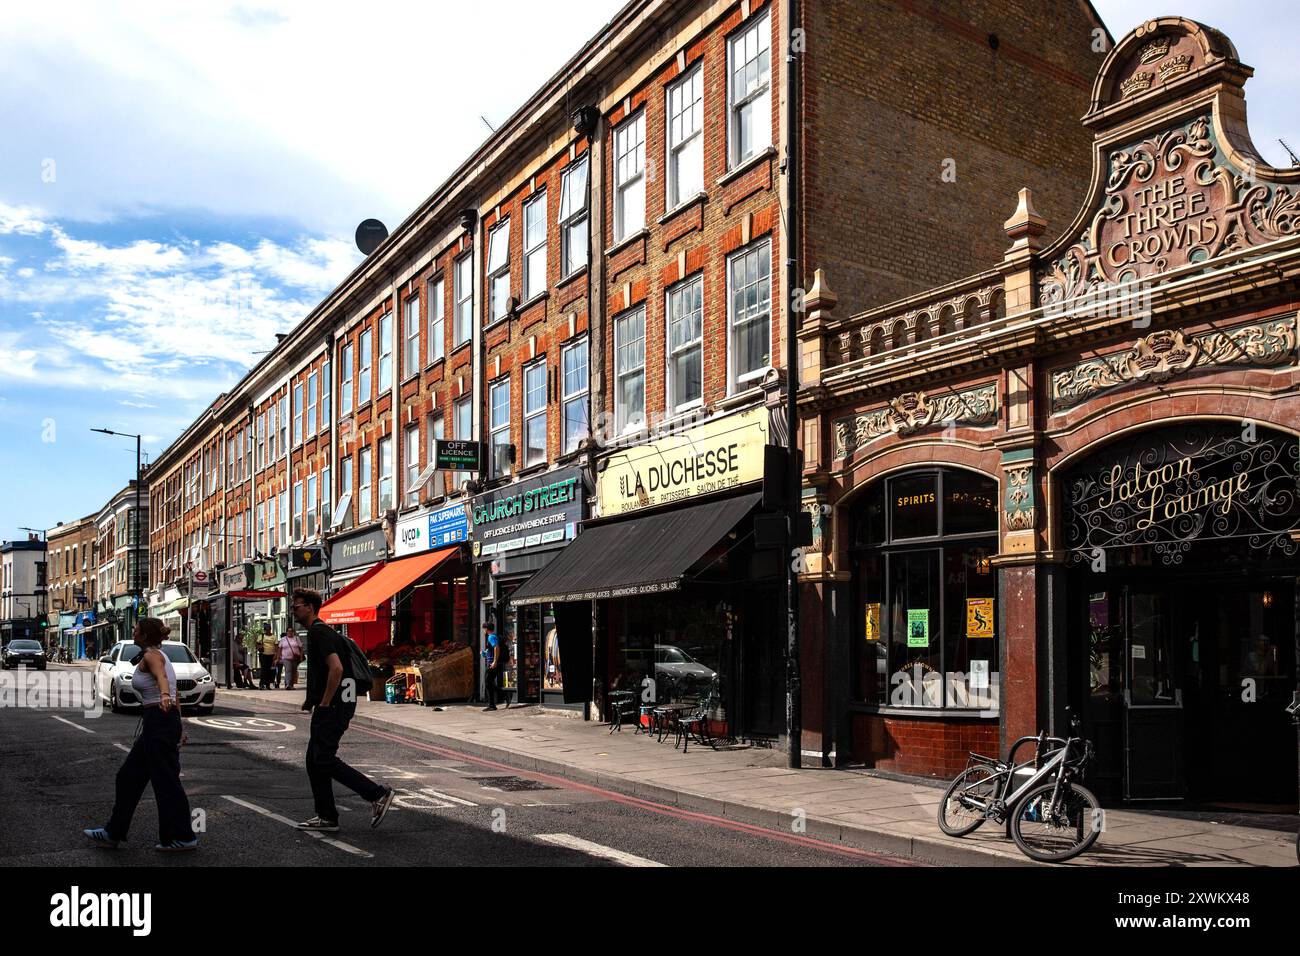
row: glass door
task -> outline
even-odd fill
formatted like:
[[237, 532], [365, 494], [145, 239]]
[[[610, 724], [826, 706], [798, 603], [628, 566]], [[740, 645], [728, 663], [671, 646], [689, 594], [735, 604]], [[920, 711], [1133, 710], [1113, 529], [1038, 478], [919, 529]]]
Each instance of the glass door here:
[[1180, 632], [1176, 619], [1187, 622], [1186, 615], [1175, 615], [1173, 596], [1168, 588], [1141, 589], [1125, 587], [1127, 609], [1125, 651], [1126, 674], [1124, 724], [1125, 750], [1125, 798], [1132, 800], [1179, 799], [1186, 795], [1183, 763], [1184, 731], [1182, 679], [1184, 650], [1192, 643], [1192, 636]]

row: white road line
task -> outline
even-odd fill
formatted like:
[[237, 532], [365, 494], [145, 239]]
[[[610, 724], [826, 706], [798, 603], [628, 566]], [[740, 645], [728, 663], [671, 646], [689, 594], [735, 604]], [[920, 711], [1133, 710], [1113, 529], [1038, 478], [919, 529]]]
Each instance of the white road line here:
[[52, 718], [65, 724], [88, 734], [95, 735], [96, 732], [79, 724], [57, 715], [51, 715]]
[[290, 827], [301, 833], [305, 833], [328, 844], [351, 854], [365, 858], [373, 858], [373, 854], [317, 831], [299, 830], [296, 822], [265, 808], [230, 795], [223, 795], [223, 799], [251, 810]]
[[130, 748], [124, 745], [119, 742], [115, 742], [113, 745], [119, 749], [125, 752], [130, 753]]
[[480, 806], [479, 804], [460, 798], [435, 790], [428, 788], [422, 788], [421, 793], [425, 794], [463, 806], [474, 807]]
[[567, 834], [557, 833], [555, 834], [537, 834], [534, 838], [543, 842], [579, 851], [598, 858], [607, 859], [625, 866], [636, 867], [663, 867], [667, 865], [592, 842]]

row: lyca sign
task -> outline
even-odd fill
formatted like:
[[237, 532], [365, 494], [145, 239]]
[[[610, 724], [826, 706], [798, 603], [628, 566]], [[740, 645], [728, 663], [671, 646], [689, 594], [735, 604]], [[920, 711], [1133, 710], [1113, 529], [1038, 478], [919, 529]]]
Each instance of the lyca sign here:
[[601, 517], [606, 517], [734, 489], [763, 478], [764, 450], [768, 435], [768, 411], [761, 407], [719, 419], [645, 445], [634, 446], [612, 452], [599, 478], [598, 491]]
[[417, 553], [433, 548], [444, 547], [466, 541], [469, 536], [467, 511], [464, 502], [432, 511], [422, 511], [402, 519], [396, 527], [395, 555], [402, 556]]

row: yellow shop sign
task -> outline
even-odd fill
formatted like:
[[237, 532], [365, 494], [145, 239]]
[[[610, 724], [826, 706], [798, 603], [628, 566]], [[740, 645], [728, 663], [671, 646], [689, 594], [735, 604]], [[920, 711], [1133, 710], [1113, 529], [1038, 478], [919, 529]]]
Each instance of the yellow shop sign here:
[[633, 446], [612, 452], [599, 476], [598, 495], [601, 517], [608, 517], [728, 490], [763, 479], [764, 449], [768, 439], [768, 411], [761, 407], [715, 420], [647, 444]]

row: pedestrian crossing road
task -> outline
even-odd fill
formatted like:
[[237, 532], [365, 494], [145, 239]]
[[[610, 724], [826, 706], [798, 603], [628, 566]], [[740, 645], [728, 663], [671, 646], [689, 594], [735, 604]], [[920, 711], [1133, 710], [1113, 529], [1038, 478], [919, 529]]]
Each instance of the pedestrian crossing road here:
[[300, 832], [294, 824], [314, 814], [304, 763], [309, 717], [242, 702], [221, 706], [209, 717], [187, 717], [181, 769], [202, 845], [199, 853], [165, 856], [155, 853], [157, 818], [151, 792], [146, 791], [124, 848], [109, 851], [88, 845], [80, 830], [105, 823], [112, 803], [114, 775], [135, 734], [139, 717], [106, 713], [89, 717], [77, 710], [0, 709], [0, 848], [0, 864], [11, 866], [377, 865], [600, 866], [893, 866], [903, 862], [879, 854], [688, 811], [541, 774], [529, 773], [392, 733], [353, 726], [346, 735], [339, 754], [354, 767], [397, 790], [393, 806], [380, 829], [369, 828], [370, 805], [336, 785], [341, 816], [339, 833]]

